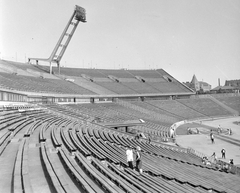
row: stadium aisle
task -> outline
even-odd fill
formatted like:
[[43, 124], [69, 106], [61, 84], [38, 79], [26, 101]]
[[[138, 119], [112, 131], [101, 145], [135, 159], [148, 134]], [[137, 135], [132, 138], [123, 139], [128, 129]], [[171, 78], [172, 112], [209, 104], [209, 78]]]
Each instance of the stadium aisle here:
[[11, 187], [12, 189], [12, 178], [15, 162], [16, 157], [19, 145], [19, 142], [17, 141], [12, 140], [12, 141], [7, 147], [4, 151], [2, 155], [0, 157], [0, 188], [1, 192], [12, 192]]

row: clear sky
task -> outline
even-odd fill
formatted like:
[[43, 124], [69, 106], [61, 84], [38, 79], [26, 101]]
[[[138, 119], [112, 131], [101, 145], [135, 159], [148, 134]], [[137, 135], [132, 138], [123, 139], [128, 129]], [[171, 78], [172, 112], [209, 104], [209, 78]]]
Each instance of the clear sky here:
[[118, 69], [122, 68], [135, 69], [153, 69], [162, 68], [182, 82], [191, 81], [194, 73], [198, 80], [207, 82], [214, 87], [218, 84], [219, 77], [223, 86], [225, 80], [240, 79], [240, 0], [100, 0], [0, 0], [0, 58], [8, 60], [23, 62], [29, 57], [48, 58], [73, 12], [75, 4], [84, 7], [87, 13], [87, 23], [80, 23], [61, 61], [61, 65], [80, 68], [101, 68]]

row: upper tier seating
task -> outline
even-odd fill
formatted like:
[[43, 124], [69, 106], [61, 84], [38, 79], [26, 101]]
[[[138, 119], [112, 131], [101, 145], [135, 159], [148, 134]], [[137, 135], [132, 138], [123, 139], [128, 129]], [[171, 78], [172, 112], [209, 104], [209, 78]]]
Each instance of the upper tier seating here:
[[17, 62], [9, 61], [0, 60], [0, 70], [3, 69], [8, 73], [12, 73], [25, 76], [41, 77], [53, 79], [58, 79], [57, 77], [48, 73], [49, 70], [43, 70], [38, 68], [41, 67], [41, 66], [29, 64], [30, 63], [21, 63]]
[[121, 94], [130, 94], [128, 95], [135, 94], [139, 94], [139, 93], [135, 91], [120, 83], [116, 82], [98, 82], [97, 84], [103, 87], [108, 89], [109, 90], [113, 91], [114, 93]]
[[98, 84], [95, 83], [87, 80], [81, 77], [74, 77], [74, 83], [86, 89], [90, 90], [95, 93], [103, 95], [115, 95], [117, 94], [113, 92], [108, 89], [103, 87]]
[[161, 74], [160, 75], [157, 71], [153, 70], [128, 70], [128, 72], [132, 74], [134, 76], [139, 76], [145, 78], [157, 78], [162, 77]]
[[[2, 88], [28, 92], [37, 92], [67, 94], [92, 95], [92, 94], [107, 95], [127, 95], [150, 94], [173, 93], [192, 93], [192, 91], [184, 86], [171, 76], [161, 69], [157, 70], [118, 70], [92, 69], [76, 68], [62, 67], [59, 74], [57, 67], [53, 67], [53, 75], [49, 73], [49, 66], [33, 65], [26, 63], [22, 63], [0, 60], [0, 70], [1, 86]], [[19, 78], [19, 82], [15, 81]], [[19, 76], [13, 76], [13, 74], [17, 75]], [[66, 81], [60, 80], [65, 79]]]
[[[102, 78], [106, 78], [108, 77], [98, 71], [97, 69], [93, 69], [75, 68], [62, 67], [64, 68], [61, 68], [61, 74], [68, 76], [78, 76], [78, 77], [82, 75], [83, 74], [84, 74], [90, 77]], [[57, 67], [53, 67], [53, 72], [56, 74], [58, 74], [58, 69]]]
[[168, 93], [187, 92], [187, 91], [190, 92], [188, 91], [190, 90], [185, 87], [175, 82], [148, 82], [148, 84], [158, 90], [162, 93]]
[[151, 93], [159, 93], [159, 90], [156, 89], [152, 87], [148, 84], [140, 82], [127, 82], [125, 83], [121, 83], [124, 85], [132, 89], [133, 90], [134, 90], [138, 93], [144, 94]]
[[89, 95], [96, 94], [88, 90], [78, 86], [70, 82], [59, 79], [60, 80], [54, 79], [47, 79], [24, 76], [11, 74], [3, 73], [0, 72], [1, 83], [0, 87], [8, 88], [14, 90], [32, 92], [41, 92], [52, 93], [73, 94], [81, 94]]
[[98, 71], [107, 76], [111, 75], [118, 78], [134, 78], [134, 76], [127, 71], [129, 70], [116, 70], [102, 69], [98, 69]]

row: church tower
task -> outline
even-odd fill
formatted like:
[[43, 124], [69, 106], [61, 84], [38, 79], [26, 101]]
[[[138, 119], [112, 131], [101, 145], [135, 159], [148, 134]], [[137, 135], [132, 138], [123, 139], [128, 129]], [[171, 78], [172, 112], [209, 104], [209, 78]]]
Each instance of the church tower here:
[[191, 83], [191, 87], [197, 91], [201, 90], [200, 89], [200, 86], [198, 81], [194, 73]]

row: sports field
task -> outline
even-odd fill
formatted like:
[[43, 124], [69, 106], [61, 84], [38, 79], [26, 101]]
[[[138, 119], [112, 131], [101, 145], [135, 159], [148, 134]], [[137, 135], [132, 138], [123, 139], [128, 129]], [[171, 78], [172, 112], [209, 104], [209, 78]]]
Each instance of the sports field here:
[[[186, 124], [181, 126], [177, 129], [177, 135], [176, 139], [178, 144], [183, 147], [190, 147], [197, 151], [202, 153], [209, 157], [215, 152], [218, 159], [222, 159], [221, 156], [221, 150], [224, 148], [226, 151], [226, 159], [223, 159], [223, 161], [229, 162], [230, 158], [234, 160], [234, 164], [240, 166], [240, 124], [235, 124], [240, 122], [240, 116], [236, 117], [214, 120], [210, 120], [199, 122], [201, 121]], [[200, 132], [199, 134], [195, 134], [187, 135], [187, 127], [194, 129], [195, 131], [197, 127]], [[213, 129], [215, 138], [215, 142], [213, 145], [210, 139], [209, 134], [211, 129]], [[223, 129], [223, 133], [218, 134], [217, 129], [219, 125]], [[228, 135], [225, 131], [230, 128], [232, 129], [232, 135]]]

